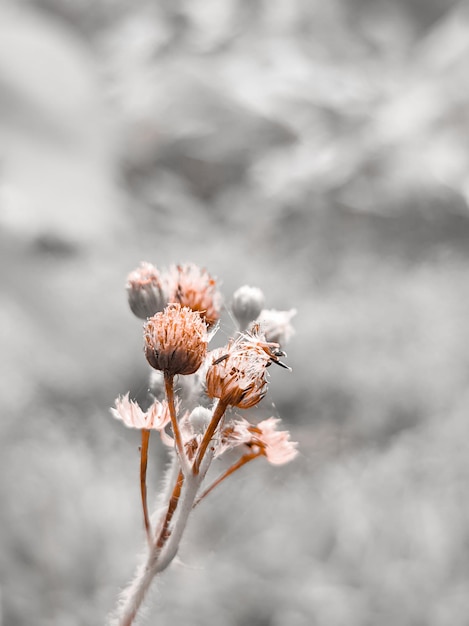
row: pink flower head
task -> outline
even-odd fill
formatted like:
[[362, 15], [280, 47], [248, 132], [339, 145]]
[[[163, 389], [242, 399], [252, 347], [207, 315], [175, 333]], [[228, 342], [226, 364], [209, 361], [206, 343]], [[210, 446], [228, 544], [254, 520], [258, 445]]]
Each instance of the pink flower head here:
[[164, 399], [162, 402], [155, 400], [147, 411], [143, 411], [137, 402], [129, 399], [129, 392], [124, 397], [118, 397], [115, 401], [115, 409], [113, 406], [110, 410], [114, 417], [124, 422], [127, 427], [141, 429], [152, 429], [162, 431], [170, 420], [170, 415], [167, 403]]
[[265, 456], [269, 462], [275, 465], [279, 465], [284, 464], [294, 459], [297, 454], [297, 442], [290, 442], [290, 435], [288, 431], [281, 431], [277, 430], [277, 426], [282, 420], [272, 417], [261, 422], [256, 426], [244, 419], [239, 419], [230, 423], [222, 430], [219, 442], [216, 451], [216, 456], [219, 456], [228, 450], [244, 445], [249, 447], [251, 456]]
[[277, 425], [281, 420], [277, 418], [271, 417], [259, 423], [257, 426], [249, 426], [249, 430], [252, 435], [251, 440], [248, 445], [255, 449], [259, 449], [259, 455], [265, 456], [270, 463], [276, 465], [282, 465], [294, 459], [298, 452], [296, 448], [298, 443], [290, 441], [290, 433], [287, 431], [277, 431]]
[[229, 422], [221, 431], [215, 452], [215, 456], [218, 457], [226, 452], [244, 444], [250, 444], [252, 437], [250, 429], [252, 425], [245, 419], [241, 418], [234, 421]]
[[182, 307], [187, 307], [199, 313], [209, 327], [215, 325], [220, 316], [221, 302], [221, 296], [216, 287], [216, 282], [206, 270], [194, 264], [185, 264], [171, 267], [168, 277], [168, 281], [171, 289], [170, 296], [170, 301], [179, 303]]

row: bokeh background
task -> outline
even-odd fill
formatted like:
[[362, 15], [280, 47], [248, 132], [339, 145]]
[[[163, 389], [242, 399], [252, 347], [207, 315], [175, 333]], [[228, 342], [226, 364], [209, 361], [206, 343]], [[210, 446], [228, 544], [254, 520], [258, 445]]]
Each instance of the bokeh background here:
[[[227, 303], [233, 290], [245, 283], [262, 287], [269, 307], [299, 309], [287, 357], [294, 372], [275, 370], [263, 413], [281, 416], [300, 446], [300, 457], [288, 467], [272, 468], [260, 460], [244, 469], [194, 513], [179, 559], [157, 584], [145, 623], [163, 625], [286, 626], [461, 626], [469, 624], [469, 424], [468, 420], [469, 344], [469, 7], [455, 0], [0, 0], [0, 378], [0, 601], [3, 626], [77, 626], [102, 624], [135, 567], [143, 542], [138, 490], [138, 434], [113, 421], [107, 409], [120, 392], [145, 399], [148, 371], [142, 355], [141, 325], [128, 311], [124, 287], [126, 275], [143, 259], [160, 265], [193, 260], [220, 278]], [[150, 484], [155, 493], [165, 462], [161, 448], [151, 458]], [[219, 336], [228, 337], [234, 328], [226, 313]]]

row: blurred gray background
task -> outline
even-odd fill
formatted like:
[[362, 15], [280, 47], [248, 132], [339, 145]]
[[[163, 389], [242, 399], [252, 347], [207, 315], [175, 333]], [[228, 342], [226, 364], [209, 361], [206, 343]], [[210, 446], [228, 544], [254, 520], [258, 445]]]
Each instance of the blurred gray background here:
[[[142, 353], [141, 325], [128, 310], [124, 288], [126, 276], [142, 259], [163, 266], [175, 262], [196, 261], [220, 279], [227, 303], [233, 290], [246, 283], [263, 288], [268, 308], [297, 308], [296, 334], [287, 349], [293, 372], [275, 371], [263, 414], [281, 416], [300, 446], [300, 457], [287, 467], [273, 468], [259, 460], [238, 473], [194, 513], [177, 563], [161, 579], [146, 618], [148, 624], [218, 626], [461, 626], [469, 624], [469, 456], [468, 452], [469, 312], [469, 7], [455, 0], [160, 0], [0, 0], [0, 462], [0, 601], [3, 626], [77, 626], [102, 624], [135, 566], [144, 541], [138, 491], [138, 434], [113, 421], [107, 409], [120, 392], [144, 399], [148, 372]], [[165, 461], [161, 448], [150, 459], [150, 490], [155, 494]], [[219, 330], [223, 339], [234, 330], [228, 314]]]

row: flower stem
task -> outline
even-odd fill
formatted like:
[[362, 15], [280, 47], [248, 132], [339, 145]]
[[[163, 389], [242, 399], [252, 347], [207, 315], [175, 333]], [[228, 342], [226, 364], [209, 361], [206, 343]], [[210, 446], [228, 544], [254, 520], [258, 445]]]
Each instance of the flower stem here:
[[179, 458], [182, 470], [185, 474], [189, 474], [189, 464], [185, 453], [181, 434], [177, 420], [174, 397], [174, 376], [164, 371], [164, 376], [166, 396], [170, 413], [171, 423], [175, 441], [176, 448]]
[[146, 476], [147, 472], [148, 450], [150, 434], [151, 431], [146, 429], [142, 429], [141, 434], [142, 439], [140, 453], [141, 451], [140, 470], [140, 481], [141, 497], [143, 514], [145, 530], [148, 543], [150, 544], [152, 539], [151, 534], [147, 500]]
[[217, 404], [210, 422], [205, 432], [197, 453], [192, 470], [196, 476], [199, 472], [201, 463], [207, 449], [219, 423], [223, 416], [228, 406], [228, 404], [220, 399]]
[[184, 473], [180, 470], [168, 504], [167, 512], [160, 531], [157, 533], [156, 548], [161, 549], [169, 535], [168, 531], [169, 525], [176, 509], [178, 504], [184, 480]]
[[237, 462], [232, 465], [213, 482], [210, 486], [206, 488], [203, 492], [195, 501], [193, 507], [197, 506], [201, 500], [209, 494], [213, 490], [224, 480], [229, 476], [239, 469], [244, 465], [255, 458], [256, 458], [260, 455], [256, 453], [252, 453], [242, 456]]

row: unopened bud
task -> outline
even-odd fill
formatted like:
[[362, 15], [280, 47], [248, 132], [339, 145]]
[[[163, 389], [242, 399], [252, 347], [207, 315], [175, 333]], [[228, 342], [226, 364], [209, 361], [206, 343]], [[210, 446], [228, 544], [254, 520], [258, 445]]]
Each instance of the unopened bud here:
[[167, 298], [159, 272], [152, 264], [144, 262], [135, 270], [128, 275], [126, 288], [128, 296], [129, 305], [133, 313], [141, 319], [146, 319], [163, 310], [167, 303]]
[[196, 406], [189, 416], [189, 420], [195, 434], [202, 434], [206, 429], [211, 420], [212, 416], [212, 411], [209, 409], [202, 406]]
[[240, 330], [244, 330], [248, 327], [250, 323], [257, 319], [261, 311], [264, 304], [264, 296], [262, 291], [258, 288], [245, 285], [236, 290], [233, 295], [232, 304], [232, 311], [239, 325]]

